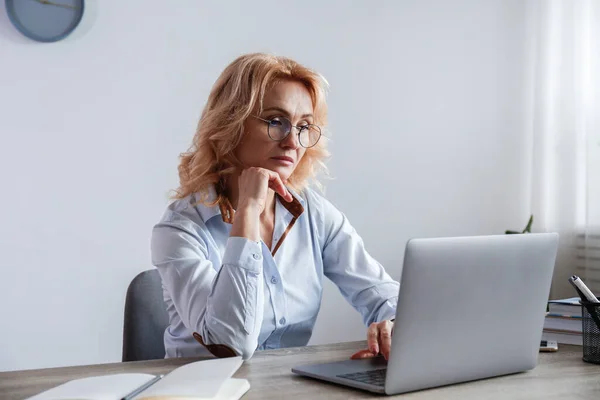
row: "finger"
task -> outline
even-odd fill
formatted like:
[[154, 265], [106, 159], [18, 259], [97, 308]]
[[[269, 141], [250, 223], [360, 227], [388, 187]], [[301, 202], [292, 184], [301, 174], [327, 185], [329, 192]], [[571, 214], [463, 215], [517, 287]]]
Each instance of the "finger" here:
[[290, 202], [294, 199], [283, 183], [279, 175], [273, 171], [269, 171], [269, 185], [272, 189], [286, 200], [286, 201]]
[[376, 355], [371, 352], [371, 350], [367, 349], [363, 349], [365, 350], [361, 350], [353, 354], [350, 358], [355, 360], [358, 359], [363, 359], [375, 357]]
[[368, 349], [375, 355], [379, 354], [378, 333], [378, 328], [376, 323], [372, 323], [368, 329], [367, 334], [367, 339]]
[[381, 351], [385, 359], [388, 360], [391, 349], [391, 341], [392, 323], [386, 320], [379, 324], [379, 340]]
[[288, 199], [288, 194], [287, 189], [283, 184], [278, 177], [274, 176], [270, 176], [269, 179], [269, 187], [277, 193], [287, 201]]

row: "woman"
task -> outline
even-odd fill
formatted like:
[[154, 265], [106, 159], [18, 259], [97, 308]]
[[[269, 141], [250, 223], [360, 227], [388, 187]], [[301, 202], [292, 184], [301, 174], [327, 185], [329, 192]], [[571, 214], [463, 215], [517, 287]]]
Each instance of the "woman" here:
[[179, 167], [180, 182], [175, 201], [169, 206], [162, 219], [154, 228], [152, 238], [152, 260], [161, 275], [170, 323], [165, 333], [166, 357], [196, 356], [206, 354], [206, 349], [218, 357], [241, 355], [245, 359], [250, 358], [255, 350], [307, 345], [320, 307], [323, 275], [333, 281], [346, 299], [361, 313], [368, 330], [368, 349], [354, 354], [354, 359], [380, 354], [388, 358], [399, 286], [367, 252], [361, 239], [343, 214], [324, 198], [306, 186], [319, 170], [327, 154], [326, 141], [321, 135], [326, 122], [325, 81], [320, 75], [290, 59], [262, 54], [250, 54], [239, 57], [224, 70], [211, 91], [190, 150], [182, 155]]

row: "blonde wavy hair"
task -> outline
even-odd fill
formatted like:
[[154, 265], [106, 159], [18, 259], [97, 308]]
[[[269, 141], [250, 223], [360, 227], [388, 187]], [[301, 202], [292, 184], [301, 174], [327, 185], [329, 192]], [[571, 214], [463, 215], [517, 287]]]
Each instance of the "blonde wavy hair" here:
[[[234, 155], [234, 151], [242, 140], [244, 123], [256, 108], [262, 113], [264, 94], [279, 80], [292, 80], [300, 82], [305, 85], [311, 95], [313, 106], [314, 122], [324, 130], [327, 122], [327, 107], [325, 99], [328, 83], [321, 75], [289, 58], [260, 53], [242, 55], [227, 66], [213, 86], [200, 118], [191, 148], [180, 156], [179, 172], [180, 184], [174, 197], [180, 199], [197, 192], [203, 193], [201, 201], [207, 202], [208, 188], [212, 185], [220, 185], [242, 165]], [[316, 177], [319, 172], [327, 172], [324, 161], [329, 155], [323, 135], [315, 147], [308, 148], [287, 183], [294, 190], [301, 191], [312, 181], [320, 187]], [[223, 193], [218, 191], [218, 197], [210, 204], [215, 204], [224, 199]]]

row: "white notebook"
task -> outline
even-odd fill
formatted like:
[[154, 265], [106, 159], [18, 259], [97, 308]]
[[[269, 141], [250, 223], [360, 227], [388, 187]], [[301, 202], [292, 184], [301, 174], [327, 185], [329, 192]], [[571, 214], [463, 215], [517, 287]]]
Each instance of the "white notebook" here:
[[165, 376], [157, 376], [140, 373], [131, 373], [117, 374], [76, 379], [31, 397], [26, 400], [120, 400], [124, 399], [141, 400], [177, 399], [196, 400], [212, 399], [219, 400], [236, 400], [242, 397], [250, 388], [249, 382], [244, 379], [236, 379], [231, 377], [242, 363], [241, 357], [205, 360], [191, 363], [177, 368]]

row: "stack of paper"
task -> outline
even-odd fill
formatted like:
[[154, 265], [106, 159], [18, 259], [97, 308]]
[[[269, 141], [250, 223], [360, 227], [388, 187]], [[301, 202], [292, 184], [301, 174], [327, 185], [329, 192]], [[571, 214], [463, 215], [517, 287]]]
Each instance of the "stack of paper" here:
[[542, 340], [555, 341], [559, 343], [567, 344], [582, 345], [582, 309], [579, 303], [580, 297], [574, 297], [572, 298], [553, 300], [549, 301], [548, 307], [549, 311], [546, 316], [542, 338]]
[[235, 379], [231, 377], [243, 362], [240, 356], [231, 358], [214, 359], [195, 362], [179, 367], [163, 377], [140, 373], [117, 374], [84, 378], [73, 380], [32, 397], [26, 400], [120, 400], [124, 398], [128, 400], [161, 399], [169, 399], [180, 398], [190, 400], [203, 400], [207, 399], [222, 400], [236, 400], [242, 397], [250, 388], [249, 382], [244, 379]]

